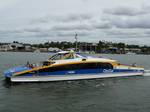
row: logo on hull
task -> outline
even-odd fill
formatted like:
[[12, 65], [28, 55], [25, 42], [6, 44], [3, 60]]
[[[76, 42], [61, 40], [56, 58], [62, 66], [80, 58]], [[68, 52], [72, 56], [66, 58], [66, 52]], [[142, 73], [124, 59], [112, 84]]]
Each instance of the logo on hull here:
[[106, 73], [112, 73], [114, 71], [111, 69], [104, 69], [103, 72]]

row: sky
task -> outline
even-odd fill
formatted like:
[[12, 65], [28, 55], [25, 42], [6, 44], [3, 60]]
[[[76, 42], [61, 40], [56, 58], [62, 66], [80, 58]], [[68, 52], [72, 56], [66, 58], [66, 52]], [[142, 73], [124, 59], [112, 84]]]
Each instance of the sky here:
[[49, 41], [69, 41], [73, 42], [75, 41], [74, 37], [77, 32], [78, 35], [78, 40], [88, 42], [97, 42], [101, 40], [116, 42], [124, 42], [130, 44], [150, 45], [150, 1], [146, 0], [0, 0], [0, 42], [8, 42], [17, 41], [27, 43], [41, 43]]

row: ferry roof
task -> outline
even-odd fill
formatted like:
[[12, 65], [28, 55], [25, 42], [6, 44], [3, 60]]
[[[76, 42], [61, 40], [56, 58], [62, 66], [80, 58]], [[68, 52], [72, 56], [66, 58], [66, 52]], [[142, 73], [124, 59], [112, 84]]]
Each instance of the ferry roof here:
[[71, 53], [75, 53], [75, 52], [71, 50], [72, 51], [61, 51], [55, 54], [60, 54]]
[[[68, 60], [69, 61], [73, 60], [72, 61], [75, 59], [76, 60], [77, 59], [78, 61], [78, 58], [83, 59], [85, 59], [89, 61], [96, 61], [109, 62], [116, 62], [118, 61], [107, 58], [100, 57], [98, 58], [99, 57], [87, 56], [83, 54], [83, 55], [80, 53], [75, 52], [72, 50], [70, 51], [61, 51], [54, 54], [68, 54], [66, 53], [70, 54], [69, 53], [74, 55], [74, 58], [71, 58], [71, 60]], [[68, 61], [63, 59], [66, 59], [64, 58], [61, 59], [57, 61], [64, 61], [62, 60], [66, 61]], [[55, 61], [56, 61], [56, 60], [55, 59]]]

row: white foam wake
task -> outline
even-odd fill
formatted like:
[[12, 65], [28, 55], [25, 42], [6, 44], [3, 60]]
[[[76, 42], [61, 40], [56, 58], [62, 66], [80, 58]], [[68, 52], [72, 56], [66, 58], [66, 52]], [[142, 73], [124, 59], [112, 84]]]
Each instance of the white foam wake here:
[[144, 76], [150, 76], [150, 70], [144, 70]]

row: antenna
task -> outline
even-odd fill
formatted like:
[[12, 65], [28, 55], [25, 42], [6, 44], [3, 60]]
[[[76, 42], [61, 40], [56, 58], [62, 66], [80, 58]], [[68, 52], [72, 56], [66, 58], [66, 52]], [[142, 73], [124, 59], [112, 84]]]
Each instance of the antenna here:
[[78, 40], [77, 35], [78, 37], [77, 33], [75, 34], [75, 38], [76, 42], [75, 40], [76, 45], [75, 49], [76, 53], [77, 51], [78, 47], [77, 49], [78, 45]]

